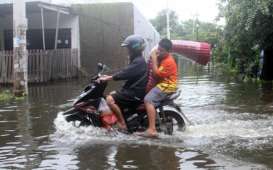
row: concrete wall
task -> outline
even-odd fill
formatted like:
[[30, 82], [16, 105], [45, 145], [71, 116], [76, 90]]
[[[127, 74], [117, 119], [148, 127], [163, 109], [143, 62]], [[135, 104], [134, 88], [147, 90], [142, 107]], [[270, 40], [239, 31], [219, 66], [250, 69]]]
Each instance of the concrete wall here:
[[124, 38], [134, 33], [133, 28], [134, 24], [133, 19], [133, 5], [130, 3], [106, 3], [104, 4], [83, 4], [73, 5], [72, 8], [75, 13], [79, 15], [80, 34], [81, 54], [81, 63], [85, 70], [90, 73], [94, 73], [97, 67], [96, 66], [98, 62], [104, 63], [114, 70], [119, 69], [128, 63], [126, 51], [125, 49], [120, 47], [120, 45]]
[[146, 59], [149, 57], [150, 50], [158, 43], [160, 39], [160, 35], [159, 34], [152, 25], [139, 11], [135, 6], [134, 9], [134, 33], [137, 34], [138, 34], [144, 37], [146, 41], [146, 46], [147, 44], [145, 51], [144, 50], [144, 55]]
[[121, 42], [129, 35], [134, 34], [138, 34], [142, 36], [146, 39], [147, 43], [147, 47], [145, 51], [145, 55], [148, 56], [149, 51], [154, 45], [158, 43], [159, 39], [159, 35], [150, 23], [141, 14], [134, 6], [132, 3], [126, 2], [119, 3], [108, 3], [86, 4], [80, 4], [72, 6], [73, 11], [79, 16], [80, 25], [81, 57], [81, 62], [83, 67], [89, 72], [96, 72], [96, 65], [98, 62], [102, 62], [108, 65], [113, 69], [119, 69], [123, 67], [128, 64], [127, 54], [126, 49], [120, 47]]

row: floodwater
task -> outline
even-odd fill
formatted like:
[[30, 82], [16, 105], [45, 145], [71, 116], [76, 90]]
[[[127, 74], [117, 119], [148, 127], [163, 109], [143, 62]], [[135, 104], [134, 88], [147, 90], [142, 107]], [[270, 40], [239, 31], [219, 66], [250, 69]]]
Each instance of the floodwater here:
[[238, 83], [215, 78], [206, 72], [194, 74], [184, 74], [180, 81], [180, 87], [182, 91], [182, 96], [177, 102], [181, 103], [183, 111], [190, 121], [185, 132], [177, 132], [172, 136], [160, 134], [160, 139], [147, 139], [115, 133], [108, 133], [103, 130], [91, 127], [85, 128], [77, 128], [65, 122], [61, 112], [70, 105], [71, 101], [85, 85], [86, 81], [72, 81], [68, 83], [57, 83], [45, 86], [32, 86], [29, 91], [30, 95], [27, 101], [12, 101], [7, 104], [0, 104], [0, 169], [88, 169], [92, 170], [109, 169], [140, 169], [151, 170], [160, 169], [164, 170], [183, 169], [273, 169], [273, 94], [272, 87], [263, 86], [253, 83]]

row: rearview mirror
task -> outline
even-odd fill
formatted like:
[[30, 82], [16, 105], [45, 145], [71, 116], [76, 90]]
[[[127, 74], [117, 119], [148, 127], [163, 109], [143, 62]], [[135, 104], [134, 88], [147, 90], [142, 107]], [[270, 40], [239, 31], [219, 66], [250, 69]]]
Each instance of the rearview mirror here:
[[100, 63], [99, 64], [98, 62], [97, 67], [98, 72], [101, 72], [104, 68], [104, 64]]

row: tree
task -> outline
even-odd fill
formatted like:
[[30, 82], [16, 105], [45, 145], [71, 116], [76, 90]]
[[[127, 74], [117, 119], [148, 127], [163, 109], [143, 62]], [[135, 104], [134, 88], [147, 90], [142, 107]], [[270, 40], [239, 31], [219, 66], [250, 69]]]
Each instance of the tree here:
[[[171, 39], [189, 40], [198, 41], [203, 41], [207, 42], [211, 44], [216, 44], [219, 31], [220, 28], [215, 24], [212, 23], [202, 22], [197, 19], [193, 20], [194, 19], [190, 19], [185, 21], [179, 21], [177, 15], [174, 11], [170, 11], [170, 21]], [[152, 23], [161, 36], [164, 37], [166, 36], [166, 10], [162, 10], [155, 18], [151, 20]], [[198, 26], [198, 33], [197, 30], [197, 24]], [[192, 31], [195, 30], [195, 32]]]
[[[151, 22], [156, 29], [160, 34], [162, 36], [166, 36], [166, 24], [167, 26], [166, 18], [166, 14], [167, 10], [165, 9], [161, 11], [160, 11], [156, 18], [151, 20]], [[175, 11], [170, 10], [169, 14], [170, 22], [171, 34], [172, 34], [179, 30], [179, 23], [177, 13], [176, 15]]]
[[271, 69], [273, 66], [273, 23], [272, 25], [273, 17], [273, 0], [240, 0], [242, 1], [234, 0], [219, 0], [219, 7], [221, 12], [218, 16], [226, 18], [226, 25], [224, 31], [224, 44], [229, 50], [229, 56], [235, 63], [234, 67], [238, 68], [240, 73], [248, 75], [256, 75], [258, 69], [255, 69], [259, 63], [259, 54], [261, 50], [264, 50], [264, 59], [262, 73], [261, 78], [265, 80], [273, 80], [273, 69]]

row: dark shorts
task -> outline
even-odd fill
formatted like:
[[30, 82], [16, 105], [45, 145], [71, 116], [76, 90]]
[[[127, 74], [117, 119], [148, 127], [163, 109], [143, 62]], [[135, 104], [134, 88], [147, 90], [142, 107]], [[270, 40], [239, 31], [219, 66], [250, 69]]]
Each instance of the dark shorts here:
[[163, 101], [167, 99], [170, 94], [168, 93], [163, 92], [157, 87], [155, 87], [151, 89], [147, 94], [144, 99], [144, 101], [154, 105], [156, 107], [160, 106], [160, 105]]
[[124, 108], [137, 107], [141, 102], [142, 101], [137, 99], [139, 98], [136, 98], [134, 94], [128, 93], [130, 92], [117, 91], [116, 93], [112, 94], [111, 95], [115, 101], [115, 102], [119, 107]]

